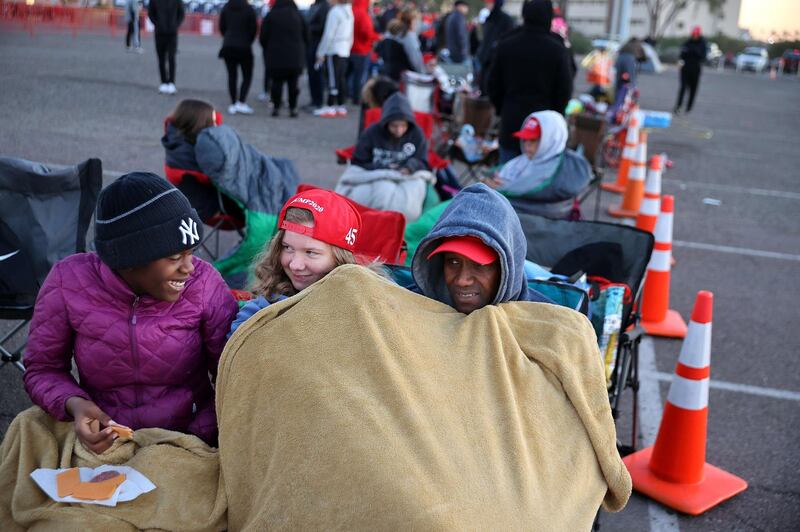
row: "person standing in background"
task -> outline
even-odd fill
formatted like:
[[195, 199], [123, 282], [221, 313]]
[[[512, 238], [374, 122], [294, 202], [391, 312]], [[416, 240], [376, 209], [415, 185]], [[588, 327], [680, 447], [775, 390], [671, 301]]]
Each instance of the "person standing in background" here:
[[308, 79], [309, 91], [311, 98], [310, 104], [312, 109], [320, 109], [323, 105], [323, 81], [322, 70], [316, 67], [316, 57], [318, 46], [323, 34], [326, 18], [330, 7], [327, 0], [315, 0], [307, 12], [306, 17], [310, 40], [306, 52], [306, 62]]
[[369, 6], [370, 0], [353, 0], [352, 7], [354, 20], [353, 43], [348, 61], [348, 70], [347, 83], [348, 93], [353, 104], [360, 105], [360, 92], [368, 76], [369, 55], [372, 51], [374, 43], [381, 37], [375, 32], [373, 22], [369, 14]]
[[624, 82], [630, 83], [632, 87], [636, 86], [637, 75], [638, 71], [638, 63], [645, 61], [646, 59], [645, 53], [640, 41], [637, 37], [632, 37], [617, 51], [617, 59], [615, 65], [616, 76], [614, 90], [614, 95], [619, 94], [619, 90]]
[[291, 117], [297, 117], [297, 103], [299, 92], [298, 81], [303, 69], [308, 41], [308, 30], [306, 22], [293, 0], [278, 0], [262, 22], [260, 40], [265, 56], [265, 62], [268, 66], [268, 75], [271, 81], [271, 96], [273, 107], [272, 116], [278, 116], [282, 101], [283, 84], [287, 85], [289, 111]]
[[[251, 5], [245, 0], [228, 0], [221, 12], [219, 22], [220, 32], [223, 36], [223, 44], [218, 56], [225, 61], [228, 77], [228, 91], [232, 103], [228, 108], [228, 114], [253, 114], [253, 109], [245, 103], [252, 79], [254, 59], [252, 51], [252, 43], [255, 39], [257, 31], [257, 21], [255, 11]], [[242, 82], [237, 92], [238, 70], [242, 70]]]
[[491, 10], [483, 25], [483, 38], [477, 52], [477, 57], [480, 67], [480, 85], [482, 93], [486, 93], [487, 82], [488, 78], [487, 74], [489, 70], [494, 51], [497, 43], [500, 39], [508, 35], [515, 28], [515, 23], [512, 17], [503, 11], [504, 0], [487, 0], [486, 4]]
[[126, 41], [126, 48], [128, 52], [141, 53], [143, 52], [141, 41], [139, 23], [139, 0], [126, 0], [125, 5], [125, 15], [127, 23]]
[[677, 103], [673, 112], [678, 115], [681, 111], [685, 91], [688, 87], [689, 95], [685, 112], [688, 113], [692, 110], [699, 83], [703, 63], [707, 57], [708, 47], [706, 40], [702, 35], [702, 31], [700, 26], [695, 26], [692, 30], [690, 39], [682, 44], [680, 58], [682, 62], [680, 73], [680, 85]]
[[500, 162], [504, 163], [521, 154], [519, 142], [513, 135], [530, 113], [550, 109], [563, 115], [572, 93], [572, 77], [567, 49], [550, 31], [553, 14], [552, 2], [548, 0], [529, 0], [522, 5], [523, 26], [512, 34], [498, 43], [488, 79], [488, 95], [501, 117], [500, 138]]
[[420, 40], [416, 31], [417, 22], [419, 18], [417, 10], [412, 8], [407, 8], [399, 13], [398, 19], [403, 25], [403, 30], [401, 42], [406, 53], [411, 69], [416, 72], [421, 73], [426, 73], [426, 68], [423, 58]]
[[[181, 0], [151, 0], [148, 7], [148, 16], [155, 28], [155, 44], [161, 83], [158, 90], [162, 94], [175, 94], [177, 90], [175, 84], [176, 58], [178, 30], [184, 19], [184, 8]], [[168, 70], [164, 64], [168, 62]]]
[[403, 0], [392, 0], [392, 1], [383, 12], [378, 19], [378, 30], [381, 34], [388, 31], [388, 23], [395, 18], [403, 7]]
[[328, 86], [327, 106], [314, 111], [314, 115], [327, 118], [342, 117], [347, 115], [345, 104], [346, 89], [345, 80], [347, 64], [353, 42], [354, 19], [350, 0], [335, 0], [327, 15], [323, 34], [317, 52], [315, 67], [319, 68], [324, 62], [327, 76]]
[[469, 60], [469, 34], [467, 26], [467, 17], [469, 10], [469, 6], [465, 0], [455, 0], [453, 11], [449, 14], [445, 23], [445, 38], [446, 46], [449, 51], [451, 61], [454, 63], [463, 63]]

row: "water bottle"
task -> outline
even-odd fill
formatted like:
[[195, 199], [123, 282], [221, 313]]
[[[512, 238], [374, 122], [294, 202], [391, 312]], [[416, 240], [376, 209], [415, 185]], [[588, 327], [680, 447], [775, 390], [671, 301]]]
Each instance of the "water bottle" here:
[[457, 141], [465, 157], [468, 162], [474, 162], [479, 161], [482, 157], [481, 149], [475, 135], [474, 127], [470, 124], [464, 124], [460, 131]]

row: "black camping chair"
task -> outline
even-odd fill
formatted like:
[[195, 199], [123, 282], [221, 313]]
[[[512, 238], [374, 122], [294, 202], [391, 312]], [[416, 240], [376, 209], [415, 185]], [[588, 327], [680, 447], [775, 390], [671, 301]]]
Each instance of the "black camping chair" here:
[[602, 222], [557, 220], [529, 214], [518, 213], [528, 245], [527, 259], [547, 268], [555, 273], [571, 276], [579, 272], [605, 278], [614, 283], [622, 283], [630, 288], [631, 297], [623, 306], [615, 363], [611, 374], [608, 391], [613, 417], [618, 419], [620, 398], [624, 389], [630, 387], [633, 393], [633, 428], [630, 446], [620, 445], [620, 452], [624, 455], [635, 450], [636, 438], [637, 395], [639, 382], [638, 371], [638, 349], [643, 331], [638, 325], [639, 317], [635, 310], [654, 243], [653, 234], [632, 227]]
[[64, 168], [51, 168], [42, 164], [20, 159], [0, 157], [0, 320], [14, 322], [0, 337], [0, 367], [11, 364], [24, 371], [22, 359], [26, 338], [15, 348], [10, 347], [13, 340], [18, 337], [32, 317], [37, 294], [52, 266], [59, 260], [77, 252], [86, 251], [86, 235], [102, 184], [102, 168], [100, 159], [90, 159], [78, 165]]

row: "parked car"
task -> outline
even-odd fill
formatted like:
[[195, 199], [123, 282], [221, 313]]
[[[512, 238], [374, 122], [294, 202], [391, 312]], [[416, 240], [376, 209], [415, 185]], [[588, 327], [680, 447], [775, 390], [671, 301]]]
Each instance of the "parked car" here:
[[782, 69], [783, 73], [788, 74], [796, 74], [798, 71], [798, 67], [800, 63], [800, 49], [789, 49], [785, 50], [781, 57], [783, 67]]
[[744, 51], [737, 56], [736, 63], [736, 71], [751, 70], [758, 73], [763, 72], [768, 68], [769, 63], [769, 59], [767, 51], [765, 48], [755, 47], [749, 47], [744, 49]]
[[680, 58], [680, 46], [670, 46], [660, 49], [659, 50], [659, 56], [660, 60], [664, 63], [674, 64], [678, 62]]
[[717, 43], [710, 42], [708, 46], [708, 51], [706, 57], [706, 64], [710, 66], [717, 66], [722, 59], [723, 54]]

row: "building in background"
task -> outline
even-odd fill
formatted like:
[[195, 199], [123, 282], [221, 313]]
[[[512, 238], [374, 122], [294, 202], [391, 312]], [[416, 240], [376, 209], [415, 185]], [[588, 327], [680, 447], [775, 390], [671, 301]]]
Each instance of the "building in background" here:
[[[740, 37], [739, 18], [742, 0], [727, 0], [719, 13], [711, 13], [706, 2], [699, 0], [691, 2], [688, 7], [682, 10], [662, 34], [666, 37], [681, 37], [689, 34], [693, 26], [700, 25], [706, 35], [713, 35], [720, 33], [733, 37]], [[567, 0], [567, 21], [571, 28], [589, 36], [608, 36], [611, 25], [610, 14], [613, 6], [622, 0]], [[645, 0], [631, 0], [630, 35], [642, 38], [647, 37], [650, 29], [649, 18]], [[514, 17], [520, 17], [522, 1], [514, 0], [506, 3], [506, 11]], [[559, 4], [558, 0], [554, 0], [554, 4]]]

